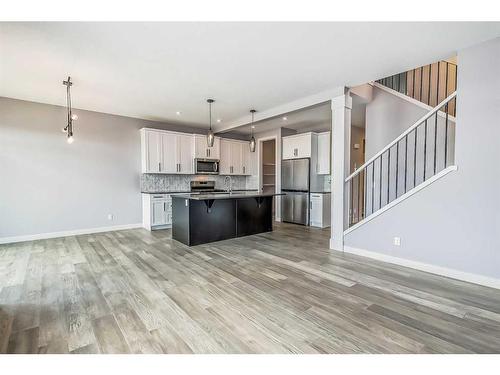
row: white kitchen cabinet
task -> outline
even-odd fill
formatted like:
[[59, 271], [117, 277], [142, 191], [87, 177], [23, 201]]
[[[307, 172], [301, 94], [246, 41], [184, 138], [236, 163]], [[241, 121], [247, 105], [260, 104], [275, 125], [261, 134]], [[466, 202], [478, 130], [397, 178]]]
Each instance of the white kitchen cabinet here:
[[221, 139], [220, 148], [220, 175], [251, 175], [255, 173], [254, 161], [251, 154], [256, 154], [254, 153], [250, 153], [249, 148], [249, 142], [236, 140], [225, 139]]
[[242, 174], [251, 176], [252, 175], [256, 175], [257, 173], [257, 152], [252, 152], [250, 151], [249, 142], [244, 142], [242, 148]]
[[316, 227], [325, 228], [331, 226], [331, 193], [310, 193], [310, 225]]
[[183, 174], [194, 174], [194, 158], [193, 160], [194, 152], [194, 147], [192, 135], [176, 134], [176, 161], [178, 165], [178, 173]]
[[288, 136], [282, 138], [282, 154], [284, 160], [288, 159], [305, 158], [311, 157], [312, 143], [312, 136], [314, 135], [310, 132], [306, 133]]
[[194, 155], [194, 141], [191, 134], [164, 131], [148, 129], [141, 129], [141, 147], [142, 173], [184, 174], [194, 174], [194, 165], [193, 161]]
[[318, 134], [317, 149], [317, 174], [330, 174], [330, 168], [331, 158], [330, 147], [331, 141], [330, 132], [324, 132]]
[[142, 193], [143, 207], [143, 227], [149, 230], [162, 229], [170, 227], [172, 223], [172, 203], [171, 196], [167, 194], [152, 194]]
[[142, 171], [150, 173], [160, 173], [161, 163], [161, 133], [154, 131], [141, 132], [141, 138], [142, 160]]
[[221, 141], [220, 137], [215, 137], [213, 147], [208, 147], [207, 141], [207, 137], [204, 135], [200, 135], [196, 134], [194, 135], [195, 143], [195, 157], [203, 159], [220, 159], [220, 141]]

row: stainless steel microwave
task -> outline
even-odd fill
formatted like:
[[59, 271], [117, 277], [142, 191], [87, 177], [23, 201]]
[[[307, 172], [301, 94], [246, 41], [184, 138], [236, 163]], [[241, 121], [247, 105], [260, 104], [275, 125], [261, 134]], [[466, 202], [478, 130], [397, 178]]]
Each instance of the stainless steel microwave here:
[[219, 173], [219, 160], [215, 159], [196, 158], [195, 161], [195, 174], [208, 175], [218, 175]]

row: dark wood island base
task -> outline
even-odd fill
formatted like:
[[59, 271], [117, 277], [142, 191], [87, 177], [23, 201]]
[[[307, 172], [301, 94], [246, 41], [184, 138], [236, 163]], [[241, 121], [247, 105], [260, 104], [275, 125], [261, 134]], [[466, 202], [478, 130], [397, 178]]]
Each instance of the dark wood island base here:
[[272, 231], [272, 211], [274, 194], [216, 194], [212, 195], [202, 195], [192, 196], [184, 195], [172, 196], [172, 238], [187, 245], [191, 246], [243, 236]]

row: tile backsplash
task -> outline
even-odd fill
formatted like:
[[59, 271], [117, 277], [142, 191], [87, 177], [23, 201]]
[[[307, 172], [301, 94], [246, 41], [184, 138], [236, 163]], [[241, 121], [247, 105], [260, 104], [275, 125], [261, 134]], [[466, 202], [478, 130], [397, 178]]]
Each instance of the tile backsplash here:
[[[210, 180], [215, 181], [215, 185], [216, 189], [227, 189], [227, 187], [224, 183], [225, 176], [207, 176], [185, 175], [175, 175], [153, 174], [141, 174], [141, 192], [158, 192], [181, 191], [190, 191], [190, 182], [195, 180], [202, 181]], [[247, 176], [232, 176], [232, 187], [234, 190], [239, 189], [247, 189]]]

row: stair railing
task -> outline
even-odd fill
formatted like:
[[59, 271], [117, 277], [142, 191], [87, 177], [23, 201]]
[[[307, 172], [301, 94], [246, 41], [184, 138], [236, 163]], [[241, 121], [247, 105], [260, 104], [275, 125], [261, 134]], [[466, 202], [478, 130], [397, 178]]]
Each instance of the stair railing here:
[[[378, 80], [376, 82], [391, 89], [417, 100], [432, 107], [436, 106], [441, 101], [457, 90], [457, 80], [458, 68], [456, 64], [446, 61], [439, 61], [439, 62], [431, 64], [414, 69]], [[450, 116], [455, 116], [456, 112], [456, 108], [455, 103], [451, 103], [448, 108]]]
[[402, 195], [413, 189], [431, 177], [454, 163], [455, 125], [455, 119], [450, 117], [449, 110], [450, 106], [456, 104], [456, 90], [429, 112], [422, 117], [399, 136], [378, 152], [345, 179], [345, 191], [348, 196], [348, 226], [351, 227], [371, 215]]

